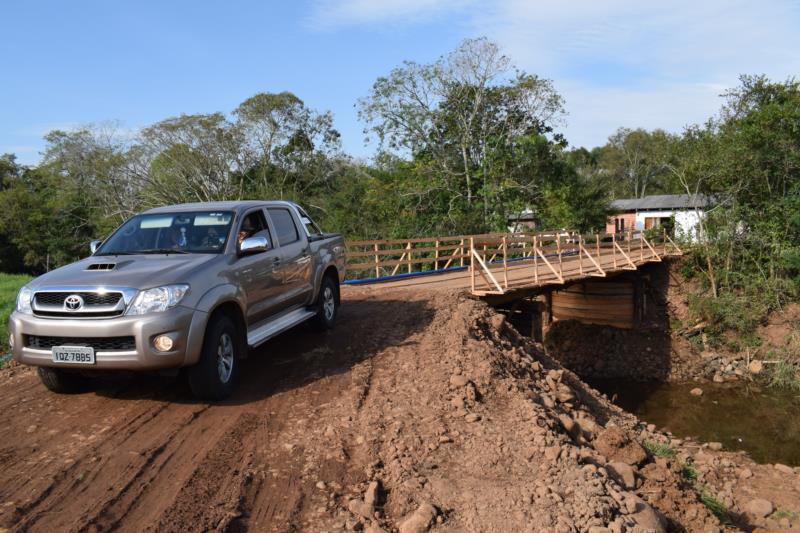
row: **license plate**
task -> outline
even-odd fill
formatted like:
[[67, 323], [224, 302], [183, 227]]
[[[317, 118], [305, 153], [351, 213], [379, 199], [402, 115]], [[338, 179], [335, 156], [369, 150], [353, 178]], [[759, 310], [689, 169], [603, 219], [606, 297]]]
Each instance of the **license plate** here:
[[53, 362], [57, 363], [74, 364], [95, 364], [95, 355], [93, 347], [73, 346], [54, 346], [52, 349], [52, 354]]

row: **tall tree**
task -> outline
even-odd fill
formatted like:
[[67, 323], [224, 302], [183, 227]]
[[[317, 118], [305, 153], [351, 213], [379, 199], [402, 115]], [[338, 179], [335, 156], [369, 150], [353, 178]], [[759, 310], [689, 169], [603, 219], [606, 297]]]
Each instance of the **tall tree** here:
[[649, 193], [666, 192], [674, 192], [668, 177], [668, 168], [673, 159], [673, 148], [679, 137], [658, 129], [651, 132], [641, 129], [619, 128], [610, 138], [601, 155], [601, 164], [607, 172], [614, 191], [623, 196], [644, 197]]
[[427, 197], [429, 202], [446, 204], [446, 217], [464, 230], [491, 226], [493, 215], [505, 218], [502, 205], [496, 205], [498, 182], [492, 182], [492, 167], [496, 162], [498, 153], [511, 150], [521, 136], [550, 134], [563, 113], [563, 102], [550, 81], [515, 70], [496, 44], [484, 39], [465, 40], [455, 51], [429, 65], [407, 62], [376, 81], [369, 96], [359, 101], [359, 116], [366, 124], [365, 133], [377, 134], [383, 149], [412, 157], [416, 164], [415, 172], [426, 177], [416, 193], [421, 197]]

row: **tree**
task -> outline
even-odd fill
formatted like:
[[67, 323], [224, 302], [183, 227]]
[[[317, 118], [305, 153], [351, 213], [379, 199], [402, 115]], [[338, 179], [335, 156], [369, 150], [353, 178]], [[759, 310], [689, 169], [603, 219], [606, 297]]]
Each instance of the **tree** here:
[[183, 115], [161, 121], [143, 130], [137, 150], [144, 163], [135, 178], [140, 184], [140, 189], [146, 203], [158, 204], [193, 201], [208, 201], [240, 198], [243, 193], [240, 177], [243, 167], [243, 134], [229, 122], [222, 113], [207, 114]]
[[643, 197], [649, 192], [674, 192], [676, 188], [669, 181], [668, 168], [673, 159], [672, 150], [679, 137], [658, 129], [651, 132], [641, 129], [619, 128], [609, 139], [600, 156], [601, 164], [607, 173], [614, 192], [622, 196]]
[[12, 179], [8, 185], [0, 194], [0, 226], [4, 239], [14, 249], [9, 257], [3, 257], [0, 266], [3, 271], [16, 271], [20, 263], [32, 272], [39, 273], [65, 264], [88, 254], [88, 243], [96, 234], [95, 219], [91, 214], [91, 208], [81, 190], [74, 187], [61, 176], [50, 172], [47, 166], [35, 169], [24, 169], [20, 175]]
[[502, 200], [506, 182], [495, 170], [502, 158], [498, 155], [513, 152], [515, 142], [523, 136], [551, 134], [563, 112], [563, 102], [550, 81], [515, 70], [496, 44], [484, 39], [471, 39], [465, 41], [453, 52], [428, 65], [407, 62], [376, 81], [369, 96], [359, 101], [359, 116], [366, 124], [365, 133], [377, 134], [383, 149], [411, 157], [415, 164], [414, 174], [423, 178], [414, 194], [431, 207], [436, 206], [452, 228], [459, 227], [462, 231], [486, 229], [506, 219]]
[[297, 195], [327, 174], [318, 164], [338, 153], [340, 146], [340, 134], [333, 126], [333, 118], [330, 112], [319, 113], [306, 107], [301, 99], [289, 92], [276, 93], [259, 93], [242, 102], [234, 112], [237, 127], [243, 136], [243, 156], [248, 176], [255, 179], [254, 183], [263, 194], [273, 193], [282, 198], [286, 195]]

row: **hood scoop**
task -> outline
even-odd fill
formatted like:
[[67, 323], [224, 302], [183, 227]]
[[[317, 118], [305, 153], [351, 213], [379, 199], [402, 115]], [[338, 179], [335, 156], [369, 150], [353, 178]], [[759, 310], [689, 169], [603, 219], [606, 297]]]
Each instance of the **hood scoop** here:
[[115, 269], [117, 263], [95, 263], [87, 265], [86, 271], [110, 271]]

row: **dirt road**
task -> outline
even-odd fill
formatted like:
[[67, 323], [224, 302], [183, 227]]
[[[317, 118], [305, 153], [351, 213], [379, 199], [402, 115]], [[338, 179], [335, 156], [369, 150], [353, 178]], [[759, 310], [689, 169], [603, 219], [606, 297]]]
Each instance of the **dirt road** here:
[[141, 377], [102, 381], [94, 392], [62, 397], [47, 392], [30, 369], [15, 365], [0, 372], [0, 530], [25, 531], [336, 531], [364, 529], [368, 532], [493, 531], [615, 531], [719, 531], [719, 523], [681, 477], [681, 463], [649, 456], [638, 442], [653, 440], [670, 441], [616, 408], [530, 344], [484, 304], [455, 293], [347, 287], [336, 330], [322, 335], [302, 326], [269, 342], [244, 362], [239, 390], [228, 402], [212, 405], [196, 402], [180, 379]]
[[[322, 335], [302, 326], [264, 345], [244, 362], [240, 388], [231, 400], [217, 406], [194, 402], [188, 389], [179, 379], [129, 378], [103, 382], [96, 392], [72, 396], [56, 396], [46, 391], [32, 371], [18, 366], [0, 381], [0, 526], [22, 530], [56, 531], [105, 530], [116, 528], [125, 531], [214, 530], [290, 530], [299, 526], [321, 491], [314, 486], [318, 478], [345, 486], [360, 474], [348, 470], [349, 451], [344, 447], [326, 457], [308, 457], [303, 446], [327, 425], [319, 414], [333, 401], [348, 397], [356, 407], [363, 392], [357, 376], [370, 374], [371, 358], [389, 345], [400, 346], [431, 318], [423, 302], [406, 299], [365, 299], [358, 293], [348, 293], [335, 331]], [[348, 413], [334, 413], [337, 426]]]

